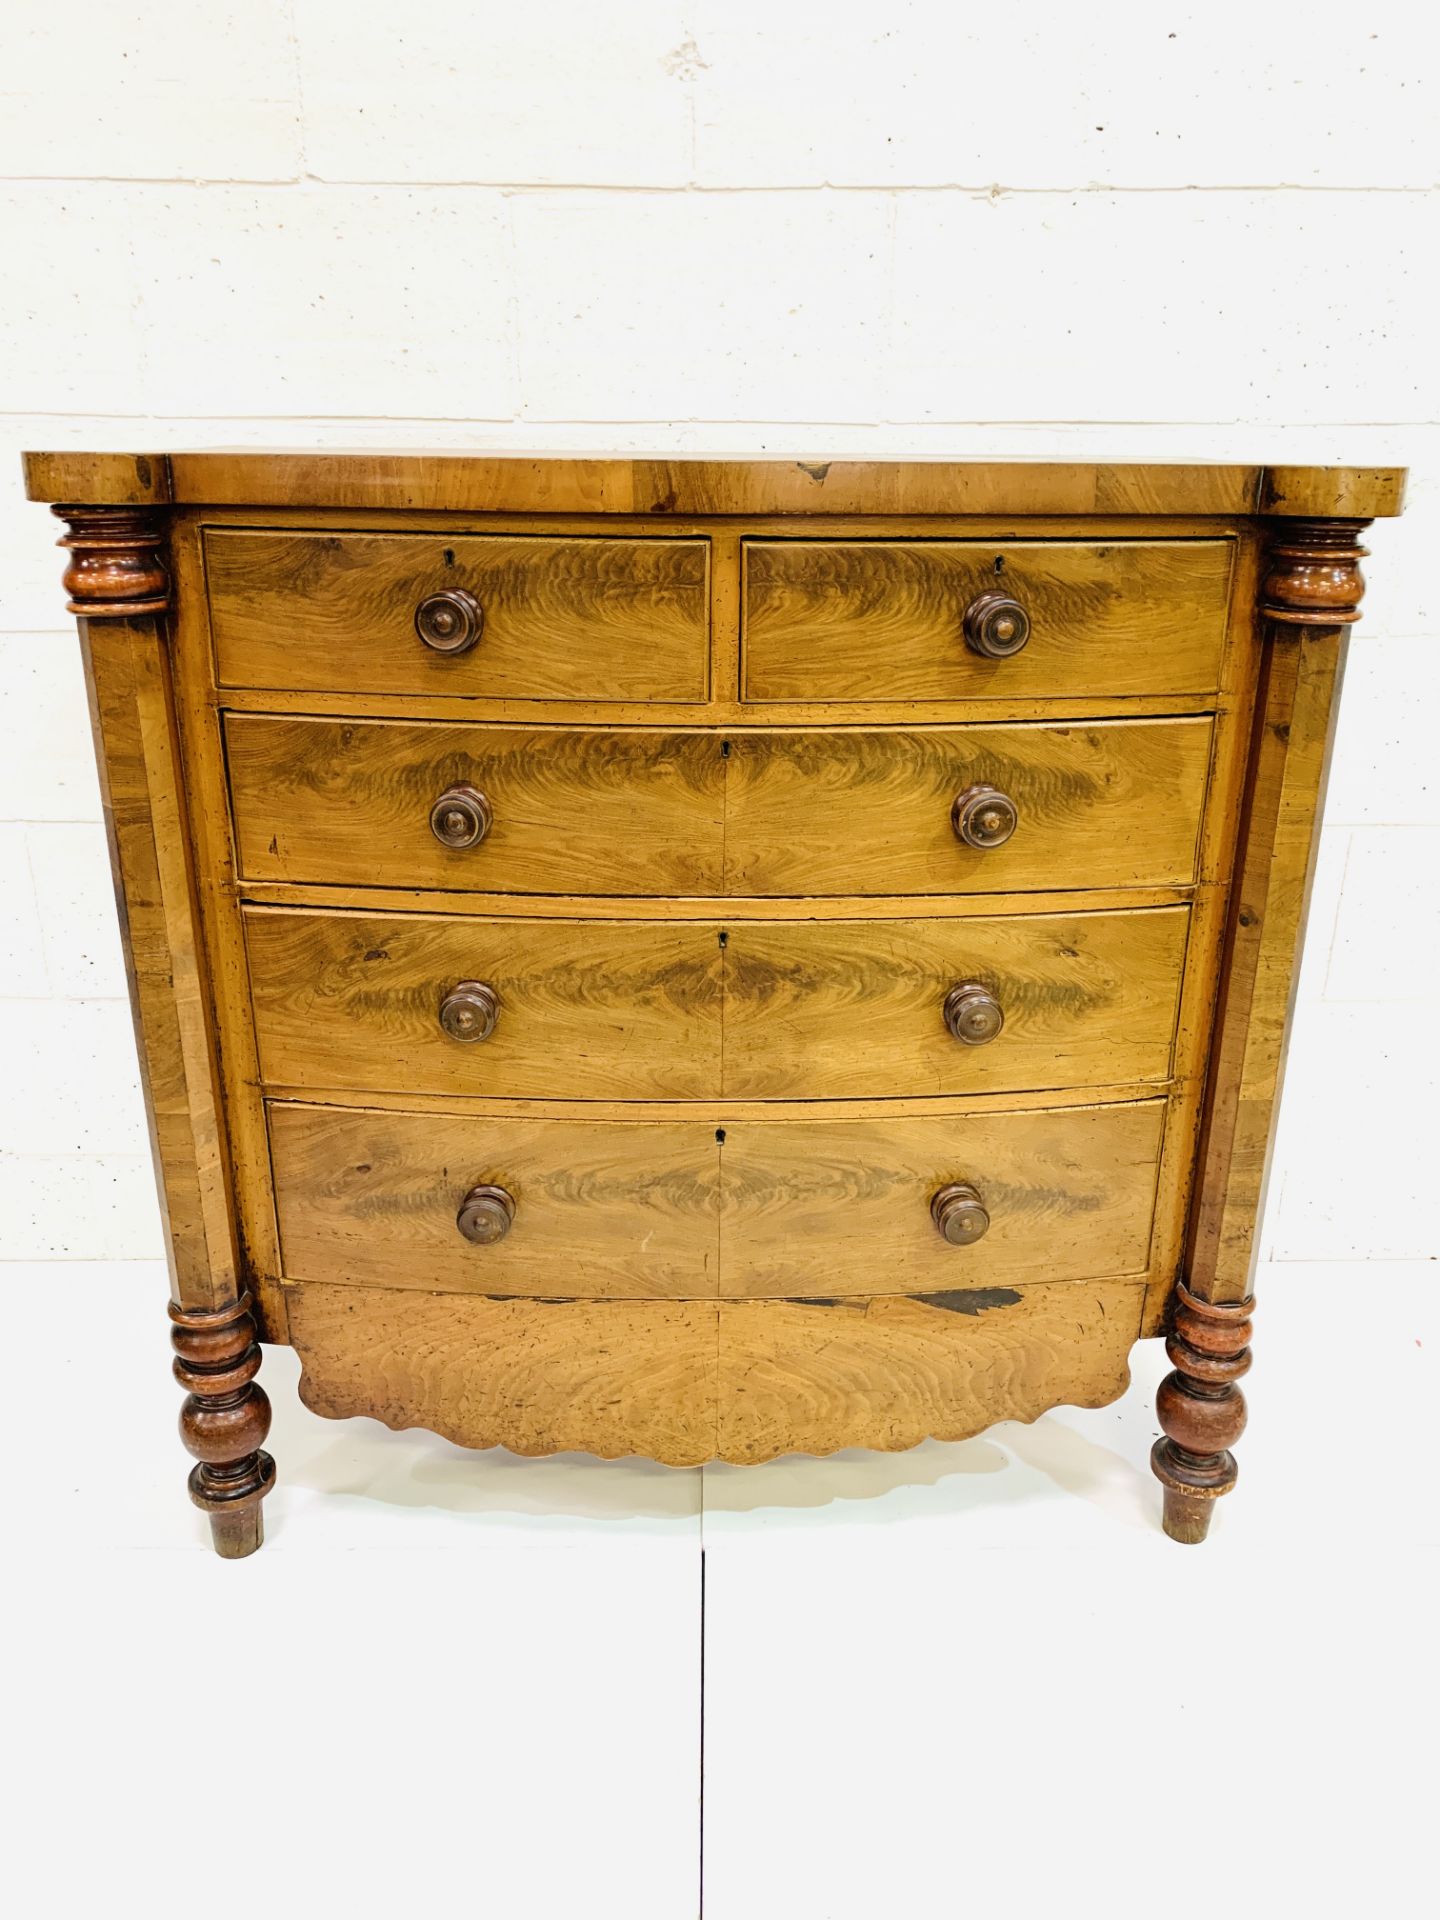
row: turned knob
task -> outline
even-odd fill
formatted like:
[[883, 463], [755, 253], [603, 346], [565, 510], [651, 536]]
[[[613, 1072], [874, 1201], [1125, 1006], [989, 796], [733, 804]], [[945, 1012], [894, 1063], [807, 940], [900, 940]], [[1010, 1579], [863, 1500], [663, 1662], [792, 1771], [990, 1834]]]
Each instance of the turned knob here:
[[430, 812], [430, 828], [435, 837], [442, 845], [456, 849], [470, 848], [484, 838], [491, 828], [494, 813], [485, 794], [468, 785], [458, 785], [448, 789], [434, 803]]
[[946, 1186], [937, 1191], [931, 1200], [931, 1213], [938, 1230], [948, 1244], [958, 1246], [970, 1245], [982, 1238], [990, 1224], [990, 1218], [978, 1192], [971, 1184], [959, 1183]]
[[951, 819], [954, 831], [963, 843], [978, 850], [990, 849], [1004, 844], [1014, 832], [1018, 823], [1018, 812], [1015, 802], [1000, 790], [987, 784], [976, 784], [959, 794], [953, 803]]
[[486, 1039], [493, 1032], [499, 1014], [499, 999], [496, 990], [487, 983], [467, 980], [458, 983], [443, 997], [439, 1009], [439, 1022], [446, 1033], [460, 1042], [472, 1042]]
[[516, 1204], [510, 1193], [500, 1186], [486, 1184], [474, 1187], [463, 1197], [456, 1218], [456, 1224], [463, 1237], [477, 1245], [491, 1245], [504, 1238], [511, 1228]]
[[1000, 1033], [1004, 1025], [1004, 1012], [997, 998], [988, 988], [978, 982], [963, 982], [948, 991], [943, 1008], [944, 1022], [953, 1037], [965, 1045], [976, 1046], [987, 1044]]
[[993, 659], [1005, 659], [1024, 649], [1030, 635], [1030, 619], [1024, 607], [1011, 596], [997, 592], [986, 592], [974, 599], [966, 608], [963, 617], [963, 628], [966, 644], [976, 654]]
[[437, 591], [421, 600], [416, 609], [414, 619], [415, 630], [423, 643], [439, 654], [454, 655], [466, 652], [478, 642], [483, 628], [484, 615], [480, 602], [462, 587]]

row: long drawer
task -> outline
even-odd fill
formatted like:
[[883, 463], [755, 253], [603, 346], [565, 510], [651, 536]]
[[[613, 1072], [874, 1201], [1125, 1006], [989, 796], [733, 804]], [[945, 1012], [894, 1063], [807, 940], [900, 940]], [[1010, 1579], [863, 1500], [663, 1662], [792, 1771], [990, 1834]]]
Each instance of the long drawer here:
[[698, 702], [707, 696], [709, 667], [708, 542], [700, 540], [210, 529], [205, 536], [206, 575], [219, 685], [347, 692], [455, 694], [538, 700]]
[[610, 895], [886, 895], [1180, 885], [1192, 881], [1213, 724], [1208, 717], [998, 726], [713, 732], [597, 731], [229, 714], [226, 733], [240, 870], [247, 879], [507, 893]]
[[1000, 1288], [1023, 1280], [1076, 1281], [1145, 1271], [1166, 1102], [1157, 1100], [1109, 1106], [922, 1118], [648, 1122], [454, 1117], [278, 1103], [269, 1112], [283, 1266], [287, 1278], [509, 1296], [592, 1298], [819, 1298]]
[[680, 921], [530, 920], [248, 907], [244, 916], [262, 1074], [271, 1085], [310, 1090], [579, 1099], [826, 1098], [1017, 1092], [1160, 1080], [1168, 1076], [1189, 909], [867, 921]]
[[946, 701], [982, 697], [1120, 698], [1148, 694], [1204, 695], [1217, 687], [1226, 624], [1232, 551], [1230, 541], [906, 541], [749, 540], [745, 550], [743, 696], [750, 702]]

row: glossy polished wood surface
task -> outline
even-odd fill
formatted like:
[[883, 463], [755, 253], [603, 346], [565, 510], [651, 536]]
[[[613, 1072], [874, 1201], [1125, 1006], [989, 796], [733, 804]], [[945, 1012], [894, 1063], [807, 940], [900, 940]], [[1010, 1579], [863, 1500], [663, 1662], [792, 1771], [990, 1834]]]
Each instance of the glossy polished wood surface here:
[[150, 1108], [167, 1201], [192, 1448], [221, 1552], [253, 1551], [271, 1474], [254, 1334], [300, 1346], [311, 1405], [533, 1452], [571, 1446], [683, 1462], [944, 1438], [1120, 1392], [1132, 1339], [1167, 1329], [1174, 1371], [1157, 1400], [1166, 1530], [1194, 1542], [1234, 1480], [1253, 1259], [1345, 629], [1358, 615], [1361, 523], [1398, 510], [1404, 475], [1384, 469], [239, 454], [30, 457], [30, 490], [64, 502], [67, 589], [86, 641]]
[[[225, 528], [205, 535], [205, 562], [220, 684], [228, 686], [593, 701], [700, 701], [707, 693], [709, 653], [708, 551], [705, 541], [475, 536], [453, 534], [290, 534]], [[449, 657], [416, 635], [416, 615], [429, 596], [458, 588], [478, 610], [476, 638]]]
[[125, 504], [406, 510], [749, 515], [826, 512], [907, 515], [1328, 515], [1381, 517], [1401, 511], [1406, 474], [1396, 468], [1267, 466], [1251, 464], [812, 459], [776, 459], [358, 452], [240, 450], [141, 454], [29, 452], [23, 458], [30, 499]]
[[[1008, 697], [1078, 696], [1098, 700], [1164, 693], [1202, 697], [1216, 688], [1226, 627], [1232, 555], [1228, 542], [903, 541], [748, 541], [744, 553], [743, 697], [752, 702], [915, 700], [941, 703], [986, 694]], [[986, 658], [967, 629], [967, 610], [1000, 591], [1022, 610], [1029, 632], [1008, 658]]]
[[[581, 1099], [813, 1099], [1011, 1092], [1168, 1078], [1188, 918], [1185, 909], [858, 923], [524, 921], [249, 907], [245, 924], [262, 1071], [269, 1084], [291, 1088]], [[946, 1022], [946, 999], [967, 984], [992, 997], [999, 1029], [977, 1044], [965, 1044]], [[488, 989], [494, 1008], [484, 1035], [458, 1038], [441, 1017], [447, 996], [463, 981]]]
[[[1115, 1106], [930, 1117], [714, 1122], [702, 1113], [689, 1122], [531, 1120], [499, 1113], [464, 1117], [281, 1104], [270, 1112], [284, 1268], [290, 1278], [515, 1295], [654, 1298], [841, 1295], [1011, 1283], [1040, 1273], [1055, 1281], [1143, 1273], [1147, 1261], [1164, 1106], [1159, 1100]], [[991, 1228], [975, 1247], [952, 1248], [937, 1231], [929, 1206], [936, 1190], [960, 1178], [974, 1182], [991, 1214]], [[514, 1226], [502, 1244], [475, 1250], [455, 1228], [465, 1194], [481, 1183], [500, 1187], [515, 1198]]]

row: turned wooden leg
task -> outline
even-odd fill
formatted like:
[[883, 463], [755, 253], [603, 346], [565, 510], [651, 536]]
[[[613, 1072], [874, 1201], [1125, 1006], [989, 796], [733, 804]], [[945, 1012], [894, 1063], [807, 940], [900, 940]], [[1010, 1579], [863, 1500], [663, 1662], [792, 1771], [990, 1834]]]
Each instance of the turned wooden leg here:
[[1152, 1450], [1152, 1468], [1164, 1487], [1163, 1529], [1174, 1541], [1196, 1545], [1206, 1538], [1215, 1499], [1229, 1492], [1237, 1479], [1237, 1466], [1229, 1449], [1244, 1431], [1247, 1416], [1244, 1396], [1235, 1383], [1249, 1370], [1252, 1300], [1221, 1304], [1198, 1299], [1180, 1283], [1166, 1351], [1175, 1368], [1159, 1386], [1155, 1408], [1165, 1435]]
[[180, 1413], [181, 1440], [197, 1462], [188, 1483], [192, 1501], [209, 1514], [215, 1551], [224, 1558], [243, 1558], [263, 1544], [262, 1501], [275, 1481], [274, 1461], [261, 1448], [271, 1423], [270, 1403], [255, 1379], [262, 1361], [247, 1293], [228, 1307], [203, 1311], [170, 1304], [175, 1377], [188, 1394]]

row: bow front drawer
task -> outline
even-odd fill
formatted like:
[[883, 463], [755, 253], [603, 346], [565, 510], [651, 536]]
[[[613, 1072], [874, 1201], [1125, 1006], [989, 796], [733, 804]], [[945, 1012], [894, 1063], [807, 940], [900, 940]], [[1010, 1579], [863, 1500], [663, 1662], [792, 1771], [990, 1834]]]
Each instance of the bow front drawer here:
[[949, 701], [978, 698], [1119, 698], [1146, 695], [1205, 695], [1217, 687], [1230, 588], [1230, 541], [1111, 542], [748, 541], [744, 580], [744, 699], [753, 702]]
[[1146, 1270], [1165, 1101], [921, 1118], [661, 1122], [449, 1116], [277, 1103], [269, 1113], [284, 1270], [289, 1278], [501, 1296], [677, 1298], [818, 1297], [983, 1290], [1043, 1275], [1046, 1281], [1094, 1279]]
[[399, 694], [460, 694], [499, 699], [693, 703], [705, 699], [708, 685], [708, 543], [703, 540], [404, 533], [288, 532], [210, 529], [205, 536], [205, 565], [220, 686]]
[[1189, 909], [867, 921], [518, 920], [249, 906], [244, 917], [262, 1077], [285, 1090], [601, 1100], [804, 1099], [1010, 1093], [1164, 1080], [1169, 1073]]
[[687, 732], [542, 729], [230, 714], [226, 731], [240, 869], [248, 880], [440, 889], [480, 894], [763, 896], [942, 894], [1186, 885], [1193, 877], [1212, 732], [1209, 718], [883, 730]]

